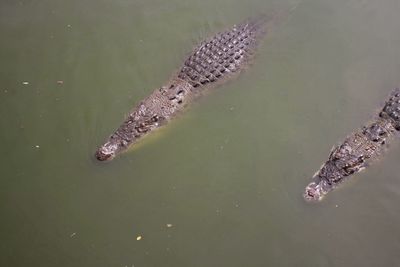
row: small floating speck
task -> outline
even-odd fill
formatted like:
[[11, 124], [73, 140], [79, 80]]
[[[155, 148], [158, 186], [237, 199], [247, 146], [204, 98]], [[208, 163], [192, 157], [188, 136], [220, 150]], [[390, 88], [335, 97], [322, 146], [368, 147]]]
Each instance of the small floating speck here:
[[7, 93], [8, 91], [9, 90], [4, 90], [4, 93]]
[[77, 234], [75, 232], [71, 234], [70, 237], [73, 237]]
[[71, 24], [67, 24], [67, 27], [70, 28], [72, 27]]
[[64, 81], [62, 80], [58, 80], [56, 83], [60, 85], [63, 85], [64, 83]]
[[27, 81], [23, 81], [22, 84], [25, 85], [29, 85], [29, 82]]
[[37, 148], [40, 148], [40, 146], [38, 145], [34, 146]]
[[171, 224], [166, 224], [167, 228], [170, 228], [174, 225]]
[[139, 241], [142, 239], [142, 235], [141, 237], [140, 235], [136, 237], [136, 240]]

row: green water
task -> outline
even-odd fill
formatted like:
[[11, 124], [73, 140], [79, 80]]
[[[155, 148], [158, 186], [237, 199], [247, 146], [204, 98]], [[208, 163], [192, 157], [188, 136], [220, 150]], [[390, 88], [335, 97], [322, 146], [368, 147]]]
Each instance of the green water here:
[[[0, 2], [0, 142], [1, 146], [0, 227], [0, 266], [127, 266], [131, 267], [170, 266], [397, 266], [400, 259], [400, 189], [399, 168], [400, 146], [393, 144], [384, 159], [355, 177], [320, 203], [311, 205], [303, 201], [302, 194], [312, 175], [327, 157], [332, 146], [372, 117], [392, 88], [400, 85], [400, 2], [396, 0], [300, 1], [224, 0], [220, 1], [70, 0], [16, 1], [6, 0]], [[182, 117], [129, 152], [106, 164], [97, 162], [93, 156], [95, 150], [119, 124], [134, 105], [169, 78], [178, 68], [193, 46], [203, 38], [259, 13], [271, 14], [279, 10], [286, 10], [296, 5], [295, 10], [278, 24], [262, 44], [250, 69], [234, 81], [227, 83], [193, 105]]]

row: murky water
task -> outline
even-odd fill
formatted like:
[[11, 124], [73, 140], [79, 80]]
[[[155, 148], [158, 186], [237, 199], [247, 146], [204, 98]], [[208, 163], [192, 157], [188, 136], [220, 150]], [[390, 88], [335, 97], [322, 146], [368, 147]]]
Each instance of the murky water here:
[[[0, 266], [330, 266], [397, 266], [400, 259], [400, 185], [399, 168], [400, 146], [393, 144], [385, 158], [332, 193], [322, 203], [310, 205], [304, 202], [301, 195], [312, 175], [327, 157], [332, 146], [370, 118], [381, 105], [391, 88], [400, 85], [400, 2], [396, 0], [379, 1], [369, 0], [330, 1], [326, 0], [246, 1], [126, 1], [74, 1], [1, 1], [0, 6], [0, 109], [1, 140], [0, 233]], [[95, 162], [93, 152], [119, 124], [127, 112], [140, 100], [168, 79], [199, 40], [253, 15], [288, 9], [297, 4], [295, 11], [276, 26], [263, 43], [251, 68], [237, 79], [222, 86], [192, 106], [184, 116], [146, 140], [136, 148], [107, 164]]]

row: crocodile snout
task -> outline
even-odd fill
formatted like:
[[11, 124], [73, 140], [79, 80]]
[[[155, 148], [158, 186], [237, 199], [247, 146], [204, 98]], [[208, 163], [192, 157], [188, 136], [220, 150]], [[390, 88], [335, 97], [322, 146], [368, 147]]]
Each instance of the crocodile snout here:
[[118, 149], [118, 145], [114, 143], [110, 142], [107, 142], [96, 151], [95, 156], [99, 161], [105, 161], [110, 160], [114, 158]]

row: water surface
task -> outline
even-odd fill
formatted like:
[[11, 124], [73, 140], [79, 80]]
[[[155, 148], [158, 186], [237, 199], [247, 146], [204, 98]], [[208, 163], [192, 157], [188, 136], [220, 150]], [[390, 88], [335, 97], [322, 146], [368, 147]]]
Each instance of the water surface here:
[[[210, 1], [143, 1], [44, 0], [40, 1], [3, 1], [0, 5], [0, 115], [1, 169], [0, 206], [1, 266], [344, 266], [397, 266], [400, 259], [400, 184], [398, 162], [400, 147], [394, 143], [385, 158], [332, 193], [321, 203], [311, 205], [304, 202], [301, 195], [312, 175], [327, 157], [332, 146], [372, 117], [392, 88], [400, 84], [400, 2], [393, 0], [381, 2], [371, 0], [331, 1], [260, 1]], [[138, 147], [107, 164], [97, 162], [93, 156], [95, 150], [119, 124], [130, 109], [176, 71], [193, 46], [202, 39], [256, 14], [289, 9], [297, 4], [296, 9], [265, 38], [250, 69], [236, 80], [223, 85], [191, 107], [181, 118], [146, 140]]]

